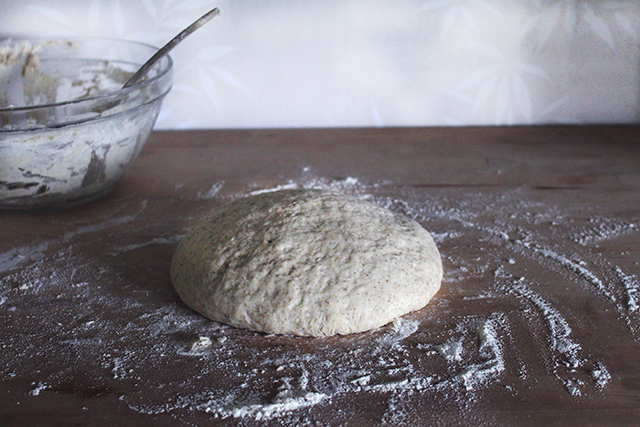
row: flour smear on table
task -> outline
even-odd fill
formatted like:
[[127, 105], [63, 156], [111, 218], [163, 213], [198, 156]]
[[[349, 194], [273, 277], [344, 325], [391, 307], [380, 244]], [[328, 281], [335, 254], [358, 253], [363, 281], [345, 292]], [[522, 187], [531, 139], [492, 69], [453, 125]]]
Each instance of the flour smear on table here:
[[[120, 270], [142, 250], [171, 252], [187, 227], [162, 236], [153, 233], [159, 226], [146, 201], [132, 202], [104, 218], [100, 226], [78, 226], [61, 237], [9, 249], [0, 254], [0, 320], [8, 333], [0, 354], [0, 379], [11, 382], [28, 377], [23, 398], [38, 398], [73, 387], [98, 393], [101, 381], [123, 390], [119, 398], [134, 411], [146, 414], [168, 414], [187, 423], [195, 413], [244, 425], [315, 425], [323, 421], [350, 422], [352, 414], [366, 409], [353, 407], [355, 396], [368, 396], [361, 404], [371, 401], [370, 411], [380, 411], [378, 421], [394, 425], [411, 425], [424, 418], [412, 408], [431, 404], [460, 421], [472, 420], [497, 424], [500, 420], [482, 418], [494, 395], [518, 398], [516, 389], [534, 388], [542, 371], [569, 400], [605, 393], [611, 381], [610, 368], [594, 349], [599, 343], [578, 332], [589, 321], [579, 311], [558, 302], [558, 295], [569, 292], [596, 299], [631, 339], [640, 339], [640, 285], [636, 274], [601, 256], [596, 245], [638, 231], [638, 225], [599, 215], [595, 208], [576, 215], [536, 199], [528, 188], [506, 190], [498, 194], [463, 189], [455, 196], [437, 189], [398, 188], [387, 182], [369, 183], [353, 178], [334, 180], [317, 177], [306, 167], [298, 179], [277, 184], [272, 188], [251, 187], [241, 194], [225, 194], [225, 183], [208, 183], [193, 198], [194, 203], [208, 203], [287, 188], [317, 188], [348, 193], [413, 218], [431, 232], [442, 254], [445, 267], [443, 289], [426, 308], [376, 330], [359, 334], [320, 339], [258, 334], [212, 322], [188, 309], [167, 291], [164, 298], [155, 297], [154, 288], [137, 285]], [[135, 226], [136, 233], [116, 240], [108, 234], [120, 225]], [[100, 253], [84, 253], [91, 238], [104, 246]], [[72, 369], [80, 363], [87, 376], [80, 384]], [[161, 281], [163, 276], [151, 269], [146, 274]], [[25, 366], [41, 365], [39, 372], [27, 372]], [[469, 241], [478, 246], [455, 249]], [[535, 355], [525, 354], [524, 348], [536, 349]], [[552, 279], [559, 289], [546, 285]]]

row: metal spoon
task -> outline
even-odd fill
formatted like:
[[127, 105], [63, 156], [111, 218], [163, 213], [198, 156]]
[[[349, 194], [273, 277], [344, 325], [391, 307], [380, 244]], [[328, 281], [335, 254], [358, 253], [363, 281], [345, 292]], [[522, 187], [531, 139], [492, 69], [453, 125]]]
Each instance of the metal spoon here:
[[219, 8], [214, 8], [198, 19], [182, 31], [155, 53], [147, 62], [142, 65], [132, 77], [124, 84], [123, 89], [131, 86], [139, 82], [154, 65], [163, 57], [167, 54], [177, 45], [189, 35], [198, 29], [214, 17], [220, 14]]

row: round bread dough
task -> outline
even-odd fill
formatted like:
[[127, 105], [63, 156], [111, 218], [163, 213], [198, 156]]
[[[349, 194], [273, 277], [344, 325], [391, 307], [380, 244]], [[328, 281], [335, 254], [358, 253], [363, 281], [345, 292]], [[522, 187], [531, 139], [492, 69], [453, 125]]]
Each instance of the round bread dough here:
[[239, 327], [262, 332], [316, 337], [361, 332], [382, 326], [400, 316], [425, 306], [440, 287], [443, 272], [440, 255], [430, 234], [415, 221], [357, 198], [342, 194], [317, 190], [287, 190], [260, 194], [236, 200], [215, 210], [189, 232], [178, 245], [171, 267], [171, 280], [182, 300], [192, 309], [214, 320]]

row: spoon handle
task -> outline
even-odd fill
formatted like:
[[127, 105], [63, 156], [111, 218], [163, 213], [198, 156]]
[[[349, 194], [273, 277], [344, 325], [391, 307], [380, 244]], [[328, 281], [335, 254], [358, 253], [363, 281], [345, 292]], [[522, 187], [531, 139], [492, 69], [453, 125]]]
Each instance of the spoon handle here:
[[127, 88], [133, 85], [142, 79], [146, 74], [155, 64], [158, 60], [164, 56], [189, 35], [220, 13], [219, 8], [215, 8], [202, 16], [178, 34], [151, 57], [147, 62], [143, 64], [133, 76], [124, 84], [123, 88]]

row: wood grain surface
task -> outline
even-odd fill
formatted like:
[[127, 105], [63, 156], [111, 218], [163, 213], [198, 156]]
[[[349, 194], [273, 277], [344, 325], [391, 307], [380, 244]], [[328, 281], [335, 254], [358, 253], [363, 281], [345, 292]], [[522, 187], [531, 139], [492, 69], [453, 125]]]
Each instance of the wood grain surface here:
[[[633, 426], [640, 416], [640, 126], [544, 126], [516, 127], [156, 131], [119, 185], [102, 200], [68, 210], [36, 213], [0, 212], [0, 426], [42, 425], [492, 425]], [[434, 236], [443, 257], [445, 276], [441, 290], [430, 305], [385, 328], [352, 336], [317, 339], [262, 335], [217, 324], [187, 309], [173, 290], [168, 275], [172, 254], [181, 236], [205, 213], [228, 200], [255, 192], [296, 187], [317, 187], [354, 194], [417, 219]]]

